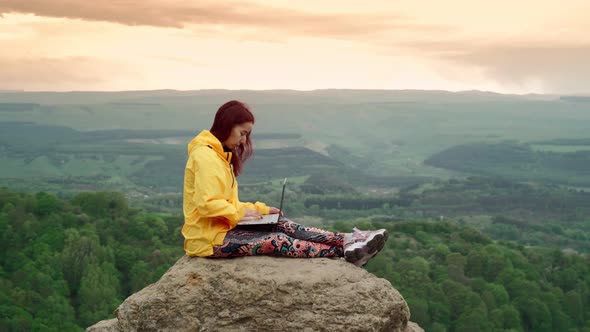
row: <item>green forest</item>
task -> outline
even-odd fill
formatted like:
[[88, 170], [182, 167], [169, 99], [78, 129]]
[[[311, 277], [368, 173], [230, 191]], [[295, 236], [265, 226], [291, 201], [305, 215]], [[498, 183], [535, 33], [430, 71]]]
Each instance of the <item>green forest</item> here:
[[113, 311], [126, 297], [158, 279], [183, 254], [180, 230], [182, 219], [178, 216], [167, 216], [147, 213], [130, 208], [123, 194], [113, 192], [83, 193], [66, 202], [48, 193], [24, 194], [2, 189], [0, 193], [0, 231], [1, 235], [0, 280], [0, 331], [79, 331], [105, 318], [113, 317]]
[[[425, 160], [426, 164], [438, 167], [451, 169], [467, 173], [492, 176], [523, 181], [540, 181], [550, 183], [565, 184], [573, 186], [590, 186], [588, 175], [590, 174], [590, 150], [577, 150], [576, 147], [586, 147], [589, 142], [587, 138], [578, 140], [568, 140], [567, 145], [562, 142], [547, 142], [540, 144], [494, 143], [495, 144], [475, 143], [455, 146], [434, 155]], [[540, 145], [545, 149], [552, 148], [557, 151], [536, 151], [535, 147]], [[569, 152], [562, 148], [569, 146], [575, 147]], [[563, 152], [557, 152], [560, 147]]]
[[[81, 193], [67, 201], [47, 193], [29, 194], [0, 189], [0, 230], [1, 238], [0, 275], [0, 331], [79, 331], [101, 320], [114, 317], [113, 311], [126, 297], [155, 281], [182, 255], [181, 216], [152, 213], [132, 208], [121, 193], [111, 192]], [[590, 331], [590, 260], [587, 256], [555, 249], [527, 246], [511, 241], [495, 240], [474, 228], [454, 221], [415, 221], [381, 222], [359, 217], [353, 221], [340, 221], [322, 226], [333, 230], [348, 231], [354, 226], [366, 229], [385, 227], [392, 233], [384, 250], [366, 266], [367, 270], [390, 281], [403, 295], [411, 308], [412, 320], [428, 331]]]

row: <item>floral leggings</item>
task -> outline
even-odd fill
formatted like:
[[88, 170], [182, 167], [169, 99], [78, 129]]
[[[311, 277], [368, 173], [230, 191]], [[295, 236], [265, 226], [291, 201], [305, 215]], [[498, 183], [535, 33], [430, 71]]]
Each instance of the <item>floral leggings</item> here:
[[303, 226], [287, 219], [282, 218], [276, 225], [245, 226], [238, 226], [230, 230], [227, 234], [222, 245], [213, 247], [214, 253], [212, 257], [233, 257], [263, 255], [270, 255], [302, 258], [323, 257], [343, 257], [343, 241], [345, 233], [335, 233], [316, 228]]

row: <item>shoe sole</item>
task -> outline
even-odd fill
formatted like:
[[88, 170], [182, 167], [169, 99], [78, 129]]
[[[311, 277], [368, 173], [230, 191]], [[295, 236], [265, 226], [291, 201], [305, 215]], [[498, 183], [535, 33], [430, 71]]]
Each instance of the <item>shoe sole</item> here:
[[363, 266], [380, 251], [383, 247], [388, 238], [388, 233], [386, 229], [382, 232], [373, 234], [368, 240], [365, 245], [361, 245], [351, 250], [345, 251], [344, 255], [346, 260], [360, 267]]
[[377, 255], [377, 253], [383, 249], [384, 245], [388, 238], [388, 233], [385, 229], [384, 232], [377, 234], [374, 238], [369, 241], [368, 245], [370, 249], [368, 255], [364, 255], [366, 256], [357, 261], [355, 265], [362, 267], [366, 265], [370, 259]]

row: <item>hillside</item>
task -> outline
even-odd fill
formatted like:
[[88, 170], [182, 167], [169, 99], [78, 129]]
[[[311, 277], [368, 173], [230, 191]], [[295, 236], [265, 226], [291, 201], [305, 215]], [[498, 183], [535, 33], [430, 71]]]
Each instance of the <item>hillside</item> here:
[[229, 99], [241, 99], [252, 105], [257, 120], [253, 134], [255, 151], [239, 179], [241, 200], [273, 203], [278, 200], [278, 179], [289, 178], [284, 210], [287, 216], [303, 223], [338, 230], [387, 227], [393, 236], [386, 249], [366, 269], [388, 280], [406, 296], [415, 319], [427, 331], [586, 331], [589, 319], [588, 284], [590, 213], [588, 206], [590, 137], [587, 126], [590, 116], [584, 99], [542, 95], [505, 95], [481, 92], [342, 90], [292, 91], [163, 90], [157, 91], [40, 93], [0, 92], [0, 170], [0, 207], [1, 255], [0, 284], [1, 330], [77, 330], [111, 316], [112, 310], [130, 294], [157, 280], [182, 254], [180, 237], [183, 169], [186, 159], [186, 143], [202, 129], [208, 129], [215, 109]]
[[[99, 321], [113, 317], [113, 310], [128, 296], [160, 278], [165, 271], [182, 256], [182, 242], [179, 229], [182, 224], [181, 216], [149, 213], [129, 207], [122, 195], [115, 193], [85, 193], [67, 201], [45, 193], [24, 194], [2, 189], [0, 193], [0, 267], [0, 329], [7, 331], [23, 330], [78, 331]], [[506, 242], [496, 242], [474, 229], [454, 222], [377, 222], [350, 220], [321, 226], [347, 232], [353, 225], [365, 229], [385, 227], [390, 231], [390, 239], [381, 253], [367, 265], [366, 270], [386, 279], [404, 295], [412, 313], [412, 319], [427, 331], [585, 331], [590, 315], [589, 291], [590, 286], [588, 257], [553, 249], [531, 248]]]
[[[0, 93], [0, 166], [4, 171], [0, 176], [0, 184], [21, 189], [74, 192], [82, 190], [119, 190], [139, 197], [180, 191], [179, 170], [186, 159], [186, 143], [201, 130], [209, 128], [214, 111], [223, 102], [234, 98], [243, 100], [252, 106], [257, 118], [254, 134], [255, 154], [241, 182], [252, 184], [288, 176], [308, 176], [320, 174], [337, 174], [348, 184], [368, 188], [373, 177], [391, 184], [389, 190], [399, 189], [399, 182], [423, 183], [433, 178], [444, 179], [477, 174], [519, 178], [526, 172], [531, 181], [549, 182], [573, 186], [585, 186], [589, 178], [583, 168], [573, 176], [568, 176], [570, 160], [589, 151], [587, 127], [590, 116], [583, 103], [541, 95], [505, 95], [475, 91], [459, 92], [405, 90], [397, 91], [374, 90], [258, 91], [203, 90], [199, 91], [157, 90], [152, 91], [104, 92], [24, 92]], [[495, 148], [505, 146], [507, 141], [514, 146], [530, 146], [534, 158], [550, 152], [554, 153], [539, 165], [512, 159], [515, 151]], [[480, 161], [472, 161], [471, 150], [484, 146], [487, 154], [503, 166], [496, 170]], [[305, 160], [307, 166], [302, 171], [294, 167], [293, 158]], [[271, 155], [277, 155], [272, 164], [265, 161]], [[527, 172], [532, 166], [535, 172]]]

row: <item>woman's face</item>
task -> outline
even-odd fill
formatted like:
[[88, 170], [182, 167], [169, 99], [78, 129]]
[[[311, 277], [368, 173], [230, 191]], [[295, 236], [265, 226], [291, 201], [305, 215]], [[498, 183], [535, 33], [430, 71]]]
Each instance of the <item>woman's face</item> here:
[[230, 136], [222, 143], [229, 149], [233, 150], [240, 145], [244, 144], [246, 141], [247, 135], [252, 131], [253, 127], [253, 122], [246, 122], [241, 124], [236, 125], [233, 127]]

